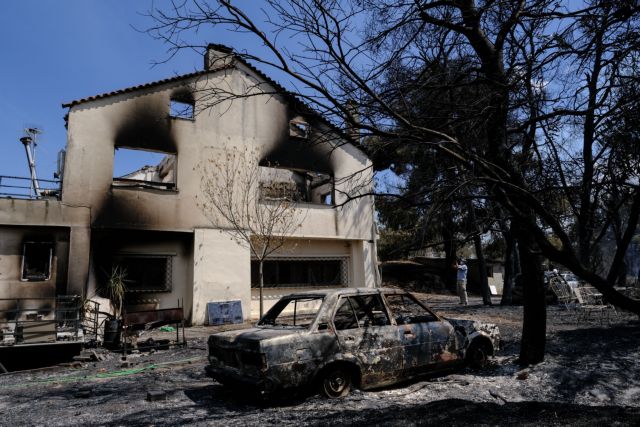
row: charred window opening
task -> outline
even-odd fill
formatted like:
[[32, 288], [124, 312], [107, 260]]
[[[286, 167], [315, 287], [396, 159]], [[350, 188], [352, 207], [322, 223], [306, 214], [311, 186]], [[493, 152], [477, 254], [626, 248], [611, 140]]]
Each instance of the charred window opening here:
[[125, 281], [126, 291], [130, 293], [135, 292], [169, 292], [172, 288], [172, 273], [173, 255], [124, 254], [114, 257], [114, 265], [118, 265], [125, 270]]
[[194, 101], [182, 98], [171, 98], [169, 108], [169, 113], [170, 117], [174, 118], [190, 120], [194, 120]]
[[23, 281], [48, 281], [51, 277], [51, 269], [53, 253], [53, 242], [25, 242], [23, 245], [22, 268], [21, 279]]
[[292, 119], [289, 123], [289, 127], [290, 137], [298, 138], [303, 139], [309, 139], [310, 131], [310, 126], [307, 122], [300, 119]]
[[172, 190], [176, 188], [176, 154], [120, 147], [116, 147], [114, 158], [114, 168], [113, 185], [120, 187], [142, 187], [166, 190]]
[[312, 203], [316, 204], [333, 205], [334, 181], [332, 176], [324, 173], [274, 167], [261, 166], [260, 171], [260, 196], [262, 201], [287, 200], [297, 202]]
[[[264, 287], [333, 287], [348, 286], [348, 258], [292, 258], [265, 260], [263, 268]], [[259, 287], [259, 263], [256, 259], [251, 261], [251, 283], [254, 288]]]

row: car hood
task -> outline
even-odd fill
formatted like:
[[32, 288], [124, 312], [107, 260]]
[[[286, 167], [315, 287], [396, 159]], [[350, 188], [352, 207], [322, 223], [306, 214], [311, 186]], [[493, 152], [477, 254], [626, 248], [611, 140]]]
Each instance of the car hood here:
[[248, 329], [222, 332], [211, 335], [208, 342], [210, 346], [216, 346], [226, 348], [232, 347], [238, 349], [243, 349], [259, 351], [261, 347], [266, 341], [270, 342], [294, 339], [308, 332], [307, 330], [280, 328], [259, 328], [255, 327]]

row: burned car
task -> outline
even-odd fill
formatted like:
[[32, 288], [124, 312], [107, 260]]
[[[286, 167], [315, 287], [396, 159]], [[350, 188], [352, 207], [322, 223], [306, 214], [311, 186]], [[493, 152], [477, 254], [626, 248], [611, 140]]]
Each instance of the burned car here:
[[368, 389], [390, 385], [428, 373], [450, 370], [467, 362], [481, 367], [498, 347], [500, 338], [497, 326], [473, 321], [444, 319], [429, 309], [410, 293], [395, 289], [347, 288], [322, 292], [299, 293], [283, 297], [261, 318], [254, 328], [217, 333], [209, 337], [207, 374], [220, 383], [266, 394], [274, 391], [316, 384], [323, 394], [331, 398], [346, 396], [353, 386]]

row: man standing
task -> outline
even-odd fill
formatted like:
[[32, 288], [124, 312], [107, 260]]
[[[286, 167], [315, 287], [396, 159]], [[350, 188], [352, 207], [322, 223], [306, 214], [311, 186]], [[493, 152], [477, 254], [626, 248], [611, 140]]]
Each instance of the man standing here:
[[457, 293], [460, 298], [460, 305], [468, 305], [467, 292], [466, 293], [467, 273], [468, 268], [463, 259], [459, 258], [457, 260], [453, 265], [453, 268], [457, 270]]

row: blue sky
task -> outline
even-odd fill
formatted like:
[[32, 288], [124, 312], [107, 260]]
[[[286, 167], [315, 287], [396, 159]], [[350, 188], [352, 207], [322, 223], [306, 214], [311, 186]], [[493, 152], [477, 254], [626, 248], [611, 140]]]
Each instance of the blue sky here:
[[[167, 46], [142, 31], [154, 24], [150, 17], [144, 16], [153, 6], [164, 7], [170, 2], [155, 0], [22, 0], [4, 2], [0, 18], [0, 51], [2, 58], [0, 69], [0, 175], [28, 177], [29, 173], [24, 147], [19, 141], [26, 127], [38, 127], [43, 133], [39, 136], [36, 158], [38, 177], [42, 179], [52, 179], [57, 165], [57, 153], [66, 146], [65, 113], [61, 103], [203, 69], [202, 53], [186, 49], [166, 63], [154, 64], [167, 58]], [[255, 54], [264, 55], [266, 51], [257, 40], [246, 35], [222, 29], [207, 29], [196, 34], [194, 44], [220, 43]], [[259, 1], [248, 0], [243, 3], [245, 10], [263, 25], [264, 16]], [[271, 76], [287, 86], [288, 77], [264, 68]], [[281, 37], [279, 41], [286, 45], [289, 40]]]
[[[203, 69], [202, 51], [184, 50], [167, 62], [156, 64], [168, 58], [167, 46], [142, 31], [153, 25], [153, 20], [145, 15], [154, 6], [161, 8], [169, 5], [169, 1], [137, 0], [21, 0], [3, 3], [0, 19], [0, 51], [2, 58], [0, 69], [0, 175], [28, 177], [29, 173], [24, 147], [19, 141], [26, 127], [36, 127], [44, 131], [39, 137], [36, 155], [37, 172], [40, 179], [52, 179], [56, 168], [58, 152], [66, 146], [66, 134], [62, 104], [73, 100]], [[223, 29], [206, 28], [199, 31], [192, 43], [203, 46], [210, 42], [226, 44], [237, 49], [261, 55], [266, 52], [261, 43], [251, 36]], [[243, 3], [245, 11], [263, 25], [264, 15], [259, 1], [248, 0]], [[278, 75], [271, 70], [263, 70], [286, 85]]]
[[202, 68], [202, 58], [197, 52], [184, 52], [166, 64], [152, 66], [153, 62], [166, 58], [166, 45], [133, 28], [147, 28], [152, 22], [142, 15], [153, 3], [149, 0], [127, 1], [71, 0], [22, 0], [4, 2], [0, 16], [0, 50], [2, 57], [0, 69], [0, 175], [29, 176], [23, 145], [19, 141], [25, 126], [37, 126], [43, 130], [36, 153], [38, 176], [50, 180], [56, 168], [56, 153], [66, 145], [66, 132], [63, 119], [66, 112], [60, 105], [64, 102], [189, 72]]
[[[167, 63], [151, 66], [155, 62], [166, 59], [166, 46], [134, 28], [144, 29], [152, 25], [152, 21], [144, 15], [154, 4], [152, 0], [20, 0], [3, 2], [0, 17], [0, 175], [28, 176], [28, 168], [23, 146], [18, 142], [25, 127], [37, 127], [43, 129], [36, 155], [39, 178], [51, 179], [56, 166], [57, 152], [65, 146], [66, 136], [63, 117], [67, 111], [60, 106], [64, 102], [201, 69], [203, 60], [200, 52], [184, 51]], [[222, 30], [204, 31], [197, 35], [199, 45], [209, 42], [222, 43], [257, 54], [264, 53], [260, 45], [245, 35]], [[241, 4], [255, 7], [248, 12], [261, 22], [260, 1], [247, 0]], [[157, 0], [155, 6], [165, 6], [170, 2]], [[288, 84], [269, 70], [265, 70], [282, 83]], [[583, 1], [569, 0], [568, 4], [575, 6]]]

